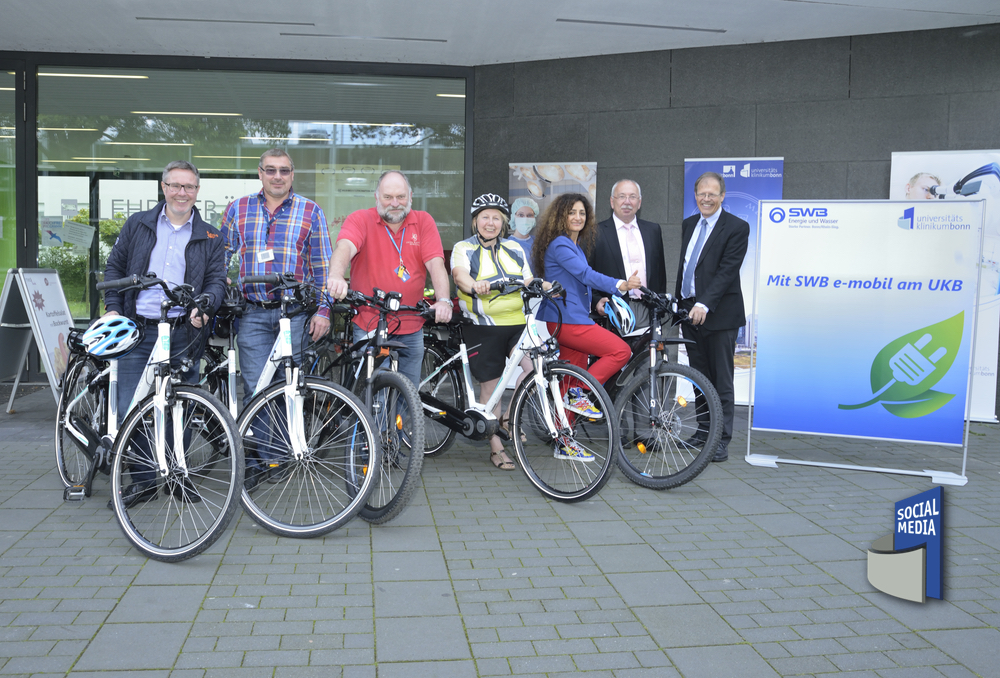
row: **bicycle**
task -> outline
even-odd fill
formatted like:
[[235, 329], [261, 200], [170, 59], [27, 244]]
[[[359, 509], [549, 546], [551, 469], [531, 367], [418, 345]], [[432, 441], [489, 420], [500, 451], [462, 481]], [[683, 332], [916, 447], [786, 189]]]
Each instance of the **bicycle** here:
[[226, 296], [216, 313], [204, 353], [205, 366], [200, 385], [214, 395], [227, 406], [235, 420], [239, 415], [237, 389], [239, 373], [235, 368], [236, 362], [236, 350], [235, 341], [237, 330], [237, 321], [242, 315], [244, 304], [239, 292], [236, 287], [226, 287]]
[[[552, 298], [561, 294], [561, 286], [555, 285], [546, 293], [539, 278], [526, 285], [518, 281], [496, 281], [490, 287], [504, 294], [521, 292], [527, 324], [493, 393], [484, 405], [475, 399], [469, 367], [468, 348], [460, 337], [458, 351], [433, 367], [422, 381], [420, 395], [426, 417], [455, 433], [459, 433], [472, 440], [487, 440], [494, 434], [513, 442], [517, 460], [528, 479], [544, 495], [561, 502], [578, 502], [594, 496], [608, 481], [613, 473], [617, 438], [613, 402], [603, 387], [590, 373], [556, 358], [558, 347], [556, 338], [542, 339], [538, 332], [530, 301], [542, 297]], [[493, 413], [525, 354], [531, 358], [533, 369], [515, 390], [510, 403], [510, 432], [503, 429]], [[579, 388], [597, 411], [596, 416], [574, 408], [564, 398], [570, 388]], [[567, 458], [560, 452], [566, 444], [584, 452], [575, 458]], [[439, 386], [443, 383], [457, 395], [451, 403], [445, 400]], [[450, 439], [431, 451], [432, 455], [441, 453], [450, 444]], [[454, 321], [450, 326], [453, 332], [461, 333], [461, 321]], [[552, 335], [558, 336], [561, 321]]]
[[619, 374], [607, 382], [614, 386], [619, 440], [618, 467], [628, 479], [639, 485], [654, 489], [670, 489], [688, 483], [707, 467], [714, 455], [722, 434], [721, 402], [715, 388], [703, 374], [691, 367], [670, 361], [664, 346], [671, 344], [693, 343], [688, 339], [663, 337], [662, 320], [665, 316], [680, 322], [684, 316], [674, 311], [672, 297], [641, 288], [643, 295], [640, 299], [650, 309], [650, 328], [632, 342], [634, 356]]
[[367, 338], [355, 343], [351, 341], [352, 324], [348, 319], [342, 338], [335, 342], [335, 352], [321, 351], [321, 356], [314, 359], [314, 368], [327, 375], [339, 372], [340, 382], [359, 396], [373, 416], [383, 452], [376, 487], [360, 514], [363, 519], [378, 524], [391, 520], [405, 508], [418, 484], [423, 463], [423, 454], [413, 454], [414, 450], [423, 451], [425, 431], [420, 400], [416, 387], [409, 379], [397, 371], [397, 359], [393, 349], [403, 347], [401, 343], [389, 340], [389, 315], [403, 311], [414, 311], [419, 309], [402, 305], [400, 292], [384, 292], [376, 287], [371, 296], [350, 289], [342, 302], [355, 311], [358, 306], [369, 305], [379, 312], [376, 330]]
[[[281, 292], [279, 332], [271, 351], [271, 356], [257, 382], [252, 398], [245, 404], [237, 422], [237, 430], [248, 450], [247, 458], [252, 462], [240, 500], [245, 511], [262, 527], [282, 536], [301, 538], [320, 536], [339, 528], [360, 512], [377, 484], [377, 475], [368, 471], [381, 466], [382, 453], [373, 421], [361, 403], [352, 393], [329, 380], [307, 375], [295, 362], [291, 339], [291, 317], [308, 309], [313, 299], [313, 286], [295, 281], [291, 273], [245, 277], [243, 283], [267, 283]], [[285, 378], [271, 383], [281, 367]]]
[[[57, 467], [64, 484], [64, 500], [81, 500], [92, 495], [92, 482], [98, 469], [111, 474], [112, 508], [124, 534], [137, 550], [158, 561], [177, 562], [200, 554], [222, 535], [236, 508], [236, 489], [243, 484], [243, 449], [232, 416], [217, 398], [197, 387], [179, 383], [179, 373], [186, 365], [172, 371], [170, 364], [170, 329], [168, 310], [179, 305], [186, 312], [208, 306], [207, 295], [194, 299], [188, 284], [170, 288], [154, 275], [136, 276], [98, 283], [97, 289], [145, 289], [160, 285], [168, 298], [161, 303], [157, 340], [126, 413], [117, 412], [117, 358], [104, 361], [90, 355], [81, 341], [82, 331], [71, 331], [70, 348], [73, 356], [57, 409], [56, 442]], [[134, 495], [122, 496], [126, 487], [138, 489]], [[119, 414], [124, 418], [119, 428]]]

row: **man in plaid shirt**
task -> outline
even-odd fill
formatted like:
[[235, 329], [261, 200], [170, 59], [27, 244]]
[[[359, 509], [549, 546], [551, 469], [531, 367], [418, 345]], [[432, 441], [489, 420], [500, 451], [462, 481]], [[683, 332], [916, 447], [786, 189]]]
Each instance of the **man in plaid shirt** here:
[[[239, 254], [239, 276], [293, 273], [298, 281], [310, 281], [320, 289], [325, 288], [332, 247], [324, 212], [316, 203], [293, 192], [294, 165], [286, 151], [274, 147], [261, 155], [258, 171], [263, 190], [233, 201], [227, 208], [220, 226], [229, 259], [235, 254]], [[242, 291], [248, 303], [240, 324], [238, 339], [240, 367], [244, 384], [244, 403], [250, 400], [277, 334], [281, 300], [266, 284], [242, 285]], [[330, 310], [325, 301], [309, 321], [309, 335], [314, 341], [327, 334], [330, 326]], [[291, 318], [293, 347], [301, 349], [305, 338], [305, 313]]]

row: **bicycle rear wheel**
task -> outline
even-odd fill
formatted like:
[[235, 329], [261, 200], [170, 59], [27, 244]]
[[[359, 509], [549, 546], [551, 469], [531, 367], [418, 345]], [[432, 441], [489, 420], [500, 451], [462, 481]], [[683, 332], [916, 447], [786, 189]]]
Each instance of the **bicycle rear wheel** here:
[[[450, 366], [440, 372], [431, 380], [421, 385], [420, 392], [428, 394], [462, 411], [467, 407], [465, 395], [461, 387], [460, 374]], [[434, 414], [425, 409], [425, 444], [424, 451], [426, 456], [433, 457], [443, 454], [454, 442], [456, 435], [455, 431], [436, 420]], [[437, 346], [425, 344], [425, 351], [421, 367], [421, 381], [425, 379], [450, 358]]]
[[[691, 367], [672, 363], [661, 363], [656, 372], [656, 395], [651, 392], [649, 371], [639, 370], [622, 390], [616, 402], [621, 446], [617, 465], [632, 482], [653, 489], [669, 489], [687, 483], [703, 471], [715, 454], [722, 432], [721, 404], [715, 389], [705, 376]], [[656, 417], [652, 416], [651, 404], [655, 400], [658, 405]]]
[[[81, 484], [85, 481], [90, 463], [100, 444], [100, 439], [107, 431], [107, 378], [91, 383], [95, 376], [101, 372], [103, 366], [91, 357], [74, 355], [66, 371], [58, 404], [55, 438], [56, 467], [63, 483], [67, 487]], [[65, 427], [68, 418], [72, 425], [85, 439], [79, 440]]]
[[382, 452], [382, 458], [375, 481], [375, 487], [360, 514], [363, 519], [373, 523], [383, 523], [392, 519], [405, 508], [418, 484], [423, 463], [425, 444], [424, 418], [417, 390], [410, 380], [397, 372], [379, 371], [373, 376], [371, 409]]
[[[152, 394], [143, 400], [125, 420], [115, 441], [112, 468], [112, 507], [126, 537], [140, 551], [151, 558], [166, 562], [178, 562], [202, 553], [220, 537], [231, 519], [237, 505], [237, 495], [242, 486], [244, 465], [242, 444], [236, 433], [236, 425], [228, 411], [217, 398], [198, 387], [174, 385], [165, 411], [167, 476], [161, 477], [155, 460], [154, 407]], [[175, 430], [183, 430], [183, 457], [187, 473], [176, 462], [181, 447], [172, 435]]]
[[[613, 473], [616, 448], [613, 404], [600, 384], [587, 372], [573, 365], [562, 363], [546, 364], [545, 388], [538, 388], [533, 373], [525, 377], [513, 396], [511, 412], [513, 442], [518, 461], [530, 481], [546, 496], [562, 502], [578, 502], [595, 495], [607, 482]], [[596, 409], [598, 414], [585, 415], [567, 411], [571, 432], [564, 432], [560, 441], [554, 440], [545, 419], [546, 412], [556, 421], [555, 401], [553, 395], [552, 380], [561, 399], [570, 387], [579, 387]], [[584, 453], [574, 460], [559, 455], [559, 450], [568, 441]]]
[[249, 481], [241, 496], [241, 504], [250, 517], [261, 526], [281, 536], [307, 538], [323, 535], [343, 526], [359, 512], [374, 487], [377, 475], [369, 470], [378, 466], [381, 459], [373, 422], [360, 401], [344, 388], [325, 379], [309, 377], [297, 392], [302, 398], [302, 424], [307, 447], [301, 459], [294, 459], [286, 412], [285, 383], [275, 384], [256, 396], [241, 413], [238, 425], [239, 434], [250, 450], [248, 474], [261, 474]]

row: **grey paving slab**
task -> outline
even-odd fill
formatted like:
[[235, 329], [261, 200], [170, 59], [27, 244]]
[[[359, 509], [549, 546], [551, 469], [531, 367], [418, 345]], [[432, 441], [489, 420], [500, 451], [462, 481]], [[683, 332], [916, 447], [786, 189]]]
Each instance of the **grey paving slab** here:
[[380, 582], [375, 585], [375, 614], [379, 617], [395, 617], [457, 615], [458, 609], [451, 583], [447, 581], [407, 581], [403, 582]]
[[638, 572], [609, 574], [608, 579], [624, 602], [630, 607], [691, 604], [701, 602], [701, 597], [675, 572]]
[[601, 546], [591, 546], [586, 549], [596, 565], [605, 573], [665, 571], [672, 569], [654, 549], [646, 543], [637, 545]]
[[686, 678], [717, 678], [721, 676], [738, 676], [742, 678], [772, 678], [780, 675], [748, 645], [732, 645], [730, 646], [702, 647], [667, 649], [666, 652], [680, 672]]
[[461, 618], [457, 615], [418, 618], [412, 617], [401, 618], [395, 617], [376, 619], [376, 657], [379, 662], [422, 661], [431, 660], [472, 659]]
[[191, 621], [201, 607], [208, 587], [203, 585], [175, 585], [171, 586], [133, 586], [128, 589], [108, 619], [108, 623], [131, 622], [143, 622], [154, 618], [159, 621], [180, 622]]
[[575, 521], [568, 523], [569, 529], [581, 544], [585, 546], [598, 545], [627, 544], [641, 544], [646, 543], [627, 523], [620, 520], [584, 521]]
[[170, 668], [174, 665], [190, 627], [190, 623], [126, 623], [122, 624], [104, 624], [73, 668], [80, 670], [116, 671], [123, 669], [155, 669]]
[[[431, 526], [405, 526], [397, 525], [394, 520], [391, 525], [383, 525], [372, 531], [372, 548], [379, 552], [410, 551], [439, 551], [441, 547], [440, 539], [435, 528]], [[414, 507], [407, 507], [407, 512]]]
[[204, 554], [196, 558], [178, 563], [166, 563], [150, 560], [144, 563], [133, 581], [135, 585], [211, 584], [215, 579], [222, 559], [222, 555], [212, 554]]
[[441, 552], [418, 551], [405, 553], [395, 552], [372, 553], [373, 572], [375, 582], [407, 581], [412, 580], [440, 580], [447, 579], [448, 575], [444, 557]]
[[740, 636], [732, 628], [711, 606], [703, 604], [693, 605], [672, 605], [653, 607], [641, 607], [633, 608], [634, 613], [660, 647], [668, 648], [727, 645], [741, 642]]
[[378, 678], [476, 678], [480, 675], [477, 671], [475, 663], [467, 660], [461, 661], [413, 662], [398, 663], [379, 662], [377, 673]]

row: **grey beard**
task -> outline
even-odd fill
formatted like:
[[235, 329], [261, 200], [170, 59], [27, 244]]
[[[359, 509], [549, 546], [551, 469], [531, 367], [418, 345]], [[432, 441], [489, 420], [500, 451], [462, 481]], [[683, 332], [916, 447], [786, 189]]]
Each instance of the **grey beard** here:
[[397, 224], [403, 222], [411, 211], [411, 207], [407, 206], [402, 214], [398, 217], [390, 217], [388, 210], [384, 210], [380, 207], [377, 208], [377, 212], [384, 221], [389, 224]]

